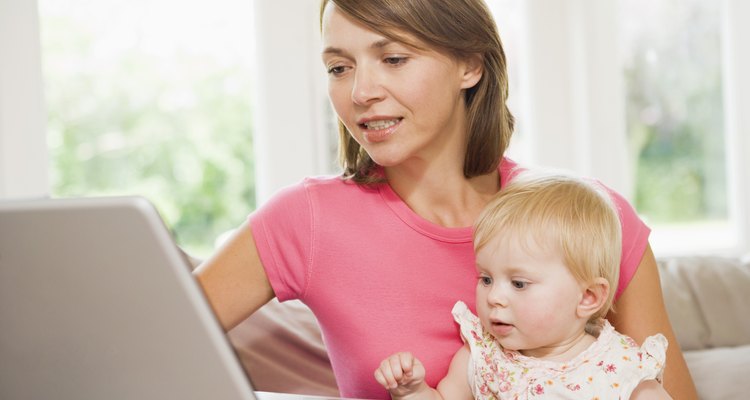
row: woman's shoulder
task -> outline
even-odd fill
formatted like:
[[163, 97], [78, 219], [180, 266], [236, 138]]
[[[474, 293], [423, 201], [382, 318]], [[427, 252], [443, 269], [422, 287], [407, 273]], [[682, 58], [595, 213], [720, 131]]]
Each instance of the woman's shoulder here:
[[367, 185], [359, 184], [347, 178], [337, 175], [324, 175], [320, 176], [313, 176], [307, 177], [297, 184], [302, 189], [306, 192], [308, 196], [318, 199], [322, 199], [326, 201], [335, 201], [339, 199], [342, 201], [352, 201], [375, 195], [379, 195], [379, 187], [376, 185]]
[[522, 165], [508, 158], [503, 158], [498, 168], [502, 182], [512, 182], [516, 176], [522, 173], [544, 173], [565, 175], [588, 183], [591, 185], [599, 188], [609, 196], [613, 204], [619, 213], [622, 222], [631, 222], [639, 218], [632, 205], [624, 195], [597, 179], [589, 176], [579, 176], [567, 170], [562, 170], [540, 166], [528, 166]]
[[519, 173], [523, 171], [529, 169], [525, 167], [520, 165], [513, 160], [507, 157], [503, 157], [500, 161], [498, 167], [498, 171], [500, 175], [501, 183], [507, 182], [511, 180]]
[[298, 196], [307, 192], [314, 192], [323, 194], [350, 193], [354, 194], [364, 192], [377, 192], [377, 188], [360, 185], [340, 175], [319, 175], [315, 176], [308, 176], [296, 182], [280, 188], [271, 196], [271, 200], [281, 197]]
[[331, 175], [322, 175], [306, 177], [295, 183], [284, 187], [278, 190], [263, 204], [258, 207], [258, 211], [269, 210], [275, 210], [284, 213], [291, 209], [305, 209], [322, 207], [326, 209], [359, 204], [375, 197], [380, 198], [378, 187], [360, 185], [341, 176]]
[[356, 183], [340, 175], [319, 175], [315, 176], [311, 176], [305, 177], [301, 182], [297, 183], [307, 188], [315, 188], [319, 190], [349, 190], [358, 186]]

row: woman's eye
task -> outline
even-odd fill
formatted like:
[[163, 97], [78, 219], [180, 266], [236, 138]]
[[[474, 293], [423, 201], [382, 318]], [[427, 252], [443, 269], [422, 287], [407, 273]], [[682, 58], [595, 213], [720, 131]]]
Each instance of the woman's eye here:
[[514, 288], [519, 289], [524, 289], [528, 284], [529, 283], [517, 280], [512, 280], [511, 282]]
[[487, 276], [482, 276], [479, 278], [481, 283], [485, 286], [490, 286], [492, 283], [492, 278]]
[[393, 56], [395, 57], [387, 57], [383, 59], [386, 64], [395, 65], [404, 64], [402, 63], [406, 62], [406, 57], [397, 57]]
[[343, 66], [334, 66], [329, 68], [328, 69], [328, 74], [334, 75], [335, 76], [340, 75], [345, 72], [345, 67]]

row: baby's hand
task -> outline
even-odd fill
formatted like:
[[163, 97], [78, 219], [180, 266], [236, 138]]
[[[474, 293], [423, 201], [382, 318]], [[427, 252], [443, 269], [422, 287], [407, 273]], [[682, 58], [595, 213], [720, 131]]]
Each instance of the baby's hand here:
[[424, 382], [425, 374], [425, 369], [422, 363], [410, 353], [406, 352], [397, 353], [382, 361], [380, 366], [375, 372], [375, 377], [378, 382], [391, 393], [392, 397], [396, 398], [414, 393], [424, 388], [429, 388]]

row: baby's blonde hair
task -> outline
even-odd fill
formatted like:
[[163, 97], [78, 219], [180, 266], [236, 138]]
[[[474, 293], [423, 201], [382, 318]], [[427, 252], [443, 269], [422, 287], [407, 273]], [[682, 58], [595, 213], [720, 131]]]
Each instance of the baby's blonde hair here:
[[610, 287], [608, 297], [601, 308], [589, 320], [590, 324], [596, 324], [611, 310], [619, 276], [621, 249], [621, 227], [618, 214], [612, 201], [601, 185], [563, 174], [546, 172], [541, 173], [521, 172], [496, 195], [483, 211], [474, 227], [474, 251], [482, 249], [495, 235], [506, 235], [502, 239], [515, 240], [522, 245], [530, 243], [526, 239], [539, 246], [547, 246], [546, 251], [562, 251], [565, 264], [576, 279], [583, 284], [592, 283], [595, 278], [606, 278]]

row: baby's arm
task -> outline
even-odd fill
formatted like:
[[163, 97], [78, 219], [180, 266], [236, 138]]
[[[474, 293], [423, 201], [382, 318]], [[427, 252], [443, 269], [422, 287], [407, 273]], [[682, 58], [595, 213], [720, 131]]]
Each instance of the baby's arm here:
[[662, 384], [653, 379], [641, 382], [635, 389], [631, 395], [629, 400], [672, 400], [672, 398], [663, 387]]
[[453, 357], [448, 373], [439, 384], [437, 390], [430, 387], [424, 381], [426, 371], [421, 362], [410, 353], [404, 352], [395, 354], [383, 361], [375, 373], [376, 380], [388, 390], [393, 400], [408, 399], [463, 399], [472, 400], [473, 396], [469, 387], [467, 371], [470, 353], [468, 347], [464, 346]]

